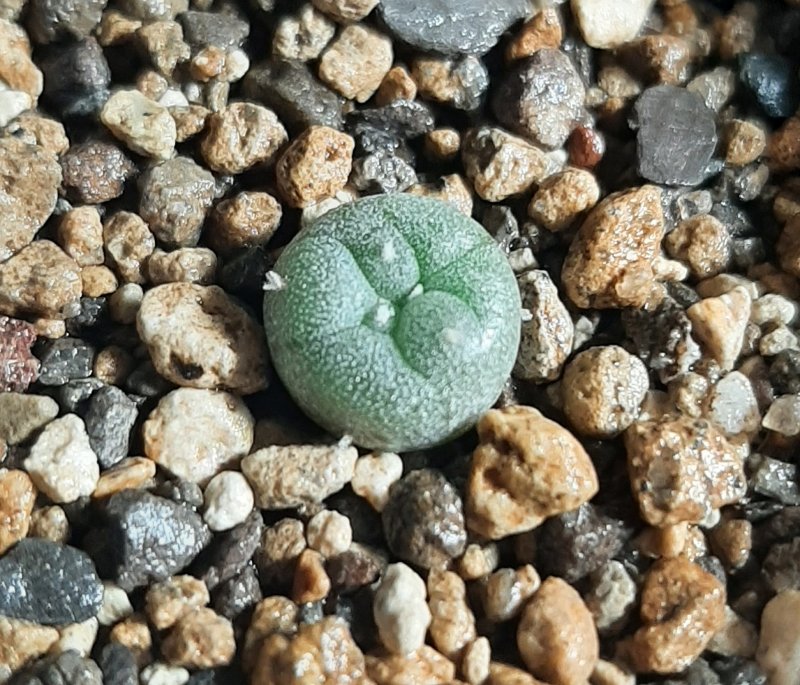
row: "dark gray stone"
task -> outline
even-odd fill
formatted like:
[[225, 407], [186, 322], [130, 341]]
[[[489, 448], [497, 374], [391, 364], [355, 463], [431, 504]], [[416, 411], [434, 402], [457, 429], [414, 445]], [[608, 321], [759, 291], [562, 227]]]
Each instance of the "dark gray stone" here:
[[353, 164], [351, 180], [355, 187], [367, 194], [402, 192], [418, 181], [414, 169], [408, 162], [386, 150], [379, 150], [375, 152], [356, 159]]
[[28, 26], [35, 41], [39, 43], [49, 43], [58, 39], [81, 39], [86, 38], [100, 21], [102, 12], [109, 0], [31, 0], [28, 4]]
[[258, 577], [255, 570], [252, 566], [246, 566], [238, 575], [220, 584], [213, 593], [212, 606], [216, 612], [232, 621], [236, 621], [241, 614], [248, 610], [263, 598]]
[[793, 115], [800, 104], [800, 85], [798, 81], [796, 65], [788, 59], [777, 54], [747, 53], [740, 57], [739, 79], [753, 96], [766, 115], [775, 118], [784, 118]]
[[318, 81], [305, 63], [292, 60], [271, 60], [252, 67], [244, 79], [243, 84], [244, 92], [247, 97], [261, 102], [275, 111], [283, 123], [294, 132], [298, 132], [313, 125], [321, 125], [341, 130], [343, 126], [343, 109], [345, 101], [333, 91]]
[[199, 515], [188, 507], [140, 490], [125, 490], [109, 498], [105, 513], [105, 525], [98, 530], [104, 549], [95, 550], [102, 558], [115, 582], [127, 591], [167, 578], [186, 568], [211, 539], [211, 534]]
[[392, 485], [389, 494], [389, 499], [382, 513], [383, 529], [389, 549], [399, 558], [424, 569], [445, 566], [454, 558], [460, 556], [466, 546], [466, 532], [461, 498], [456, 490], [439, 471], [431, 469], [421, 469], [410, 473]]
[[82, 297], [79, 302], [79, 311], [73, 316], [65, 320], [66, 329], [69, 335], [76, 338], [89, 337], [95, 338], [107, 332], [110, 328], [112, 323], [109, 314], [107, 298], [103, 297], [96, 298]]
[[127, 456], [131, 432], [138, 416], [138, 405], [120, 389], [114, 386], [107, 386], [92, 394], [84, 418], [91, 446], [95, 453], [102, 468], [106, 469], [116, 464]]
[[89, 116], [98, 112], [108, 97], [111, 74], [108, 64], [101, 48], [95, 39], [90, 37], [79, 42], [62, 45], [53, 48], [40, 64], [44, 77], [43, 100], [62, 117]]
[[672, 185], [698, 185], [704, 180], [717, 143], [715, 115], [705, 104], [700, 96], [683, 88], [667, 85], [661, 85], [645, 90], [635, 104], [631, 125], [637, 129], [637, 157], [638, 173], [647, 180]]
[[391, 33], [404, 42], [418, 49], [446, 54], [484, 54], [494, 46], [502, 33], [513, 24], [527, 15], [529, 11], [528, 3], [523, 0], [494, 0], [490, 3], [483, 0], [432, 0], [422, 3], [415, 0], [382, 0], [379, 6], [380, 15]]
[[96, 378], [91, 377], [87, 378], [71, 380], [57, 388], [54, 397], [64, 413], [75, 413], [81, 415], [85, 412], [85, 404], [94, 393], [105, 386], [103, 382]]
[[203, 494], [202, 490], [198, 484], [183, 480], [167, 480], [158, 484], [153, 491], [153, 494], [169, 499], [179, 504], [185, 505], [194, 509], [199, 509], [203, 504]]
[[9, 685], [104, 685], [103, 674], [97, 664], [92, 659], [81, 657], [76, 650], [68, 650], [59, 654], [49, 655], [42, 658], [20, 671], [9, 681]]
[[216, 534], [210, 546], [198, 561], [197, 576], [206, 583], [207, 587], [212, 590], [221, 583], [232, 578], [240, 573], [253, 556], [260, 542], [263, 529], [263, 520], [259, 510], [254, 510], [244, 522], [227, 531]]
[[399, 100], [383, 107], [355, 111], [349, 114], [346, 121], [346, 130], [355, 140], [355, 156], [359, 157], [382, 151], [396, 156], [413, 165], [414, 155], [406, 142], [434, 129], [434, 118], [430, 108], [423, 104], [415, 101]]
[[774, 544], [789, 541], [800, 536], [800, 506], [786, 506], [765, 520], [759, 520], [752, 533], [753, 548], [756, 553], [765, 552]]
[[489, 76], [488, 69], [479, 58], [472, 56], [467, 56], [449, 63], [449, 77], [457, 86], [445, 103], [453, 108], [469, 112], [476, 110], [483, 104], [484, 96], [489, 85]]
[[769, 378], [776, 395], [800, 393], [800, 351], [791, 349], [787, 349], [780, 352], [774, 357], [769, 368]]
[[103, 673], [104, 685], [138, 685], [138, 670], [135, 658], [130, 649], [119, 643], [111, 642], [102, 648], [99, 660], [99, 664]]
[[800, 489], [797, 478], [797, 468], [795, 464], [778, 460], [758, 453], [753, 453], [748, 460], [748, 464], [750, 475], [750, 487], [757, 493], [763, 496], [775, 499], [786, 505], [800, 506]]
[[117, 3], [123, 12], [135, 18], [145, 21], [172, 20], [178, 13], [188, 10], [189, 0], [121, 0]]
[[245, 676], [234, 666], [229, 666], [213, 669], [209, 669], [198, 671], [192, 674], [185, 685], [242, 685], [246, 680]]
[[757, 663], [751, 660], [738, 657], [733, 657], [712, 662], [712, 668], [716, 671], [719, 676], [721, 685], [766, 685], [767, 679], [766, 675]]
[[213, 46], [225, 49], [240, 47], [250, 33], [250, 25], [244, 20], [226, 13], [188, 11], [180, 14], [178, 20], [183, 28], [185, 41], [194, 49], [200, 49], [206, 46]]
[[37, 355], [41, 361], [40, 374], [38, 380], [41, 384], [51, 386], [59, 386], [75, 379], [87, 378], [92, 375], [95, 352], [94, 346], [79, 338], [70, 338], [66, 337], [48, 341], [42, 345], [41, 350], [37, 349]]
[[174, 388], [174, 385], [157, 373], [150, 360], [144, 362], [133, 371], [128, 377], [125, 382], [125, 387], [130, 392], [148, 398], [156, 398], [164, 395]]
[[100, 608], [103, 596], [103, 588], [91, 559], [86, 553], [78, 549], [43, 539], [25, 538], [19, 542], [0, 558], [0, 614], [45, 625], [52, 625], [81, 622], [95, 616]]
[[245, 298], [251, 298], [257, 295], [259, 300], [263, 295], [263, 286], [266, 274], [270, 267], [266, 254], [262, 247], [249, 247], [227, 260], [219, 273], [219, 283], [228, 293]]
[[800, 538], [795, 538], [788, 542], [775, 544], [770, 549], [763, 562], [762, 571], [770, 587], [777, 593], [787, 590], [800, 590]]

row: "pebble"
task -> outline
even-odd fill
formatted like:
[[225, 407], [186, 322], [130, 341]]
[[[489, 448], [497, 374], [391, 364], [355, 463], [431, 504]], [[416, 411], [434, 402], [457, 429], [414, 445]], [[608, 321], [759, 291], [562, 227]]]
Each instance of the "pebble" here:
[[588, 590], [584, 596], [584, 600], [594, 619], [597, 629], [601, 635], [613, 634], [626, 623], [636, 606], [637, 586], [622, 562], [615, 560], [610, 560], [602, 567], [593, 571], [588, 580]]
[[728, 67], [720, 66], [713, 69], [700, 73], [687, 84], [686, 89], [701, 96], [706, 106], [715, 112], [719, 112], [722, 108], [732, 97], [737, 85], [737, 79], [735, 73]]
[[253, 441], [254, 421], [248, 409], [238, 397], [229, 393], [190, 388], [179, 388], [166, 395], [149, 415], [142, 428], [145, 455], [173, 474], [189, 482], [204, 484], [221, 471], [236, 464], [249, 451]]
[[88, 204], [100, 204], [118, 197], [124, 192], [125, 183], [136, 174], [136, 167], [119, 147], [109, 142], [95, 140], [71, 146], [60, 159], [64, 187], [70, 200]]
[[246, 566], [238, 575], [222, 583], [215, 589], [213, 607], [215, 611], [236, 624], [246, 611], [248, 615], [251, 609], [263, 598], [257, 573], [254, 567]]
[[758, 663], [767, 675], [770, 685], [798, 685], [800, 670], [800, 633], [796, 619], [797, 613], [800, 608], [800, 590], [784, 590], [767, 603], [761, 616], [761, 628], [756, 656]]
[[562, 579], [551, 577], [546, 580], [525, 607], [517, 631], [517, 642], [522, 659], [532, 674], [538, 678], [543, 678], [554, 685], [578, 685], [585, 683], [598, 661], [599, 649], [598, 639], [592, 617], [578, 593]]
[[58, 638], [58, 631], [54, 628], [35, 624], [31, 622], [13, 619], [2, 616], [0, 620], [0, 671], [5, 671], [5, 675], [12, 673], [30, 662], [46, 653]]
[[744, 433], [751, 435], [758, 431], [761, 419], [758, 403], [751, 381], [742, 373], [735, 371], [728, 374], [718, 382], [711, 392], [708, 401], [708, 418], [716, 424], [729, 437]]
[[657, 420], [636, 422], [625, 432], [625, 439], [632, 493], [637, 500], [642, 517], [648, 523], [655, 526], [667, 526], [682, 522], [700, 523], [714, 510], [737, 501], [745, 494], [746, 481], [741, 460], [720, 430], [704, 419], [676, 418], [666, 416]]
[[28, 387], [38, 376], [40, 365], [39, 360], [32, 354], [31, 349], [36, 340], [36, 333], [34, 327], [28, 323], [0, 315], [0, 392], [24, 392]]
[[127, 146], [132, 151], [148, 157], [160, 160], [168, 159], [172, 154], [176, 141], [176, 129], [175, 122], [166, 108], [146, 97], [136, 90], [119, 90], [106, 101], [100, 113], [100, 119], [113, 135]]
[[327, 558], [343, 553], [350, 548], [352, 541], [352, 529], [349, 518], [335, 511], [323, 510], [309, 520], [306, 527], [306, 536], [309, 547]]
[[448, 54], [484, 54], [494, 46], [503, 32], [518, 20], [525, 17], [529, 10], [526, 4], [520, 0], [503, 0], [487, 5], [479, 0], [444, 0], [433, 6], [421, 6], [410, 0], [382, 0], [379, 7], [380, 16], [395, 37], [421, 51]]
[[52, 506], [35, 509], [31, 517], [31, 522], [29, 532], [29, 537], [34, 538], [42, 538], [54, 542], [65, 543], [69, 540], [71, 531], [69, 522], [63, 508], [59, 506]]
[[571, 8], [583, 38], [590, 47], [601, 49], [614, 49], [635, 38], [644, 25], [653, 5], [653, 0], [635, 0], [623, 7], [613, 0], [571, 0]]
[[532, 56], [539, 50], [544, 48], [555, 49], [560, 46], [563, 38], [563, 29], [560, 15], [555, 7], [545, 7], [540, 9], [528, 20], [522, 26], [513, 37], [506, 47], [505, 54], [506, 61], [510, 62]]
[[522, 405], [487, 411], [478, 423], [479, 445], [473, 455], [467, 487], [466, 507], [468, 527], [473, 532], [494, 540], [535, 528], [548, 517], [578, 508], [598, 491], [597, 475], [587, 454], [577, 440], [562, 426], [542, 416], [537, 410]]
[[197, 244], [207, 212], [211, 206], [215, 195], [215, 182], [212, 174], [189, 158], [179, 156], [150, 168], [140, 179], [141, 196], [139, 206], [139, 213], [158, 240], [170, 247], [192, 247]]
[[128, 617], [133, 613], [133, 608], [126, 592], [114, 584], [109, 581], [103, 581], [103, 597], [101, 606], [98, 612], [97, 617], [99, 624], [103, 626], [111, 626]]
[[491, 644], [487, 637], [479, 637], [465, 647], [460, 668], [464, 678], [469, 685], [480, 685], [481, 683], [488, 682], [490, 672], [491, 652]]
[[184, 569], [209, 542], [211, 535], [200, 516], [188, 507], [140, 490], [125, 490], [110, 497], [106, 505], [104, 523], [94, 530], [103, 538], [99, 541], [104, 545], [107, 556], [102, 562], [108, 566], [108, 575], [124, 590], [129, 591], [156, 581], [163, 580]]
[[[157, 21], [151, 23], [147, 23], [137, 30], [136, 38], [141, 50], [149, 56], [149, 60], [158, 74], [167, 77], [171, 77], [178, 64], [187, 61], [191, 53], [189, 46], [184, 42], [182, 27], [175, 21]], [[162, 98], [152, 97], [156, 94], [144, 90], [144, 94], [154, 100], [158, 100], [162, 106], [167, 104]]]
[[457, 157], [461, 148], [461, 134], [456, 130], [452, 128], [438, 128], [431, 131], [425, 136], [424, 143], [424, 148], [427, 155], [431, 158], [438, 161], [452, 161]]
[[101, 47], [92, 36], [80, 41], [64, 43], [49, 52], [42, 60], [40, 64], [44, 77], [43, 100], [64, 117], [87, 117], [96, 115], [109, 98], [109, 86], [111, 79], [111, 72]]
[[130, 457], [122, 460], [113, 467], [103, 472], [92, 495], [93, 499], [102, 499], [126, 489], [135, 489], [144, 487], [151, 482], [156, 473], [156, 465], [152, 460], [141, 457]]
[[509, 129], [547, 148], [557, 148], [565, 143], [581, 114], [585, 95], [585, 88], [569, 57], [558, 49], [541, 49], [533, 56], [517, 64], [501, 83], [493, 99], [493, 110], [499, 121]]
[[103, 590], [93, 563], [86, 553], [75, 548], [40, 539], [28, 538], [20, 541], [0, 558], [0, 613], [9, 618], [31, 621], [44, 625], [53, 625], [82, 622], [96, 615], [101, 607]]
[[665, 244], [670, 256], [687, 264], [693, 276], [699, 279], [710, 278], [727, 270], [730, 266], [732, 254], [732, 243], [728, 232], [724, 224], [711, 215], [699, 214], [683, 221], [666, 236]]
[[4, 261], [31, 243], [36, 232], [44, 224], [55, 208], [61, 176], [61, 171], [54, 153], [38, 145], [32, 145], [10, 136], [0, 139], [0, 201], [4, 207], [0, 223], [0, 262]]
[[722, 370], [732, 370], [741, 352], [745, 333], [751, 310], [751, 300], [746, 288], [739, 286], [717, 297], [706, 298], [689, 307], [686, 312], [692, 324], [692, 332], [706, 350], [710, 357], [716, 361]]
[[433, 56], [417, 57], [412, 64], [412, 77], [418, 89], [419, 95], [426, 99], [453, 107], [458, 110], [473, 111], [479, 108], [489, 84], [489, 76], [487, 68], [479, 58], [470, 55], [455, 59]]
[[27, 112], [18, 116], [6, 129], [6, 134], [12, 134], [30, 145], [37, 145], [56, 155], [60, 155], [67, 151], [70, 144], [62, 123], [36, 112]]
[[49, 422], [30, 449], [29, 455], [24, 461], [24, 467], [39, 490], [55, 503], [68, 503], [89, 495], [94, 491], [99, 477], [99, 468], [96, 454], [92, 450], [83, 420], [72, 413]]
[[162, 655], [170, 665], [194, 669], [201, 668], [211, 668], [225, 665], [231, 662], [236, 650], [233, 627], [230, 621], [208, 608], [199, 608], [185, 614], [178, 619], [161, 645]]
[[403, 655], [381, 652], [376, 655], [371, 654], [366, 657], [367, 672], [371, 680], [367, 682], [377, 685], [392, 685], [399, 682], [404, 682], [410, 685], [422, 685], [426, 683], [448, 683], [454, 685], [464, 685], [461, 681], [455, 681], [455, 664], [428, 645], [424, 646], [413, 654]]
[[95, 299], [113, 293], [117, 288], [119, 284], [117, 278], [111, 269], [105, 266], [93, 265], [89, 265], [81, 268], [82, 292], [85, 298]]
[[73, 652], [83, 658], [89, 657], [97, 637], [98, 627], [98, 621], [94, 616], [82, 622], [70, 624], [61, 628], [59, 640], [51, 647], [51, 652], [55, 654], [62, 654], [69, 651]]
[[593, 174], [583, 169], [566, 169], [565, 171], [551, 175], [541, 182], [528, 207], [528, 215], [544, 228], [550, 231], [557, 232], [566, 229], [587, 211], [593, 208], [598, 202], [600, 191], [597, 181]]
[[322, 12], [309, 3], [302, 5], [296, 13], [285, 16], [278, 20], [272, 42], [272, 52], [274, 56], [289, 60], [310, 61], [318, 58], [321, 53], [334, 37], [337, 25]]
[[762, 336], [759, 342], [758, 347], [759, 352], [765, 357], [773, 356], [781, 352], [792, 349], [800, 349], [800, 343], [795, 332], [789, 328], [781, 325]]
[[460, 661], [466, 647], [476, 639], [477, 635], [474, 616], [468, 602], [466, 585], [459, 575], [450, 571], [430, 571], [427, 581], [428, 602], [431, 618], [429, 630], [433, 643], [437, 650], [454, 662]]
[[46, 343], [40, 351], [41, 366], [39, 380], [41, 384], [49, 386], [61, 386], [75, 379], [83, 379], [91, 376], [96, 348], [79, 338], [61, 338]]
[[278, 229], [282, 216], [281, 204], [271, 195], [264, 192], [244, 191], [215, 205], [211, 218], [211, 225], [206, 231], [206, 237], [217, 252], [228, 255], [244, 248], [266, 245]]
[[701, 654], [714, 634], [723, 626], [725, 619], [725, 589], [718, 579], [684, 557], [658, 560], [649, 570], [645, 578], [641, 596], [640, 617], [643, 624], [633, 635], [620, 645], [624, 658], [636, 673], [676, 673], [685, 669]]
[[106, 469], [118, 463], [128, 455], [128, 446], [132, 431], [138, 415], [138, 405], [116, 386], [107, 386], [100, 389], [91, 396], [84, 418], [91, 448], [96, 455], [101, 467]]
[[518, 137], [514, 136], [499, 128], [485, 126], [470, 130], [466, 135], [462, 149], [462, 158], [466, 173], [480, 198], [492, 202], [498, 202], [513, 196], [522, 194], [529, 190], [533, 184], [539, 183], [556, 171], [557, 163], [539, 148]]
[[306, 130], [290, 144], [278, 161], [276, 171], [278, 187], [285, 202], [291, 207], [304, 208], [333, 196], [344, 187], [347, 182], [352, 166], [352, 156], [355, 142], [351, 136], [327, 127], [313, 126]]
[[5, 127], [24, 112], [31, 109], [33, 103], [31, 97], [26, 93], [18, 91], [0, 91], [0, 126]]
[[51, 398], [43, 395], [27, 394], [16, 392], [0, 392], [0, 438], [9, 445], [14, 445], [24, 442], [58, 415], [58, 404]]
[[83, 267], [102, 264], [104, 260], [103, 247], [103, 232], [100, 214], [95, 207], [83, 206], [68, 211], [61, 218], [58, 225], [58, 242], [66, 254], [77, 262], [79, 266]]
[[382, 512], [389, 500], [389, 491], [392, 485], [402, 477], [403, 467], [402, 459], [396, 454], [392, 453], [375, 453], [359, 458], [356, 462], [352, 479], [350, 484], [354, 492], [368, 501], [375, 511]]
[[138, 685], [138, 670], [132, 652], [121, 644], [110, 642], [100, 652], [98, 663], [103, 673], [104, 685]]
[[383, 79], [376, 94], [376, 103], [381, 106], [387, 105], [399, 100], [412, 101], [417, 97], [418, 91], [417, 85], [405, 67], [399, 65], [391, 68]]
[[797, 467], [792, 464], [758, 454], [753, 454], [748, 463], [751, 473], [750, 483], [753, 489], [757, 493], [776, 500], [786, 505], [800, 505], [800, 489], [797, 482]]
[[300, 607], [324, 600], [331, 591], [331, 582], [325, 569], [324, 558], [319, 552], [306, 548], [299, 556], [296, 562], [291, 592], [292, 598]]
[[412, 166], [401, 158], [385, 150], [381, 150], [359, 158], [354, 161], [351, 181], [356, 188], [368, 194], [402, 192], [417, 182], [416, 172]]
[[392, 65], [393, 53], [391, 40], [375, 30], [359, 24], [345, 26], [321, 55], [319, 63], [319, 76], [322, 81], [344, 97], [362, 103], [366, 102], [377, 90]]
[[[144, 270], [144, 264], [155, 249], [155, 238], [145, 222], [139, 215], [125, 211], [119, 211], [109, 217], [103, 225], [103, 243], [110, 265], [114, 267], [117, 274], [124, 282], [131, 284], [145, 283]], [[133, 292], [129, 288], [127, 292]]]
[[482, 606], [486, 618], [495, 623], [501, 623], [514, 619], [519, 615], [530, 598], [534, 595], [541, 585], [541, 579], [535, 568], [529, 564], [516, 569], [504, 568], [496, 571], [487, 577], [482, 583]]
[[142, 685], [184, 685], [189, 682], [190, 674], [188, 670], [178, 666], [172, 666], [156, 661], [142, 669], [139, 680]]
[[312, 3], [315, 8], [330, 16], [338, 22], [343, 23], [357, 22], [368, 16], [378, 3], [378, 0], [312, 0]]
[[[13, 682], [17, 685], [58, 685], [62, 683], [78, 683], [82, 685], [104, 685], [101, 671], [97, 664], [92, 660], [74, 650], [68, 650], [61, 653], [52, 653], [31, 664], [16, 675]], [[50, 649], [57, 649], [56, 644]]]
[[786, 436], [793, 436], [800, 433], [800, 394], [789, 394], [777, 397], [770, 406], [762, 422], [762, 426], [767, 429]]
[[557, 379], [564, 364], [572, 351], [574, 339], [574, 326], [569, 313], [560, 298], [557, 288], [545, 270], [531, 270], [518, 277], [518, 283], [522, 298], [522, 308], [530, 314], [530, 318], [522, 322], [520, 346], [513, 372], [515, 377], [538, 383], [543, 383]]
[[41, 93], [43, 86], [43, 75], [31, 58], [31, 46], [27, 35], [22, 27], [3, 18], [0, 18], [0, 78], [10, 90], [26, 93], [34, 103]]
[[255, 560], [262, 582], [282, 586], [290, 585], [293, 578], [295, 564], [298, 557], [306, 547], [306, 542], [303, 523], [296, 519], [284, 518], [264, 530], [261, 542]]
[[800, 310], [800, 306], [795, 302], [782, 295], [775, 293], [767, 293], [754, 300], [751, 308], [750, 321], [760, 326], [767, 324], [780, 324], [791, 325], [796, 319]]
[[138, 667], [142, 667], [152, 662], [152, 655], [151, 651], [153, 644], [152, 634], [144, 616], [136, 613], [115, 624], [109, 633], [109, 642], [123, 645], [134, 655]]
[[249, 484], [246, 479], [241, 473], [234, 471], [223, 471], [211, 478], [206, 488], [204, 494], [205, 509], [203, 517], [210, 529], [215, 532], [228, 530], [243, 522], [252, 510], [254, 505], [254, 496]]
[[587, 216], [570, 246], [562, 271], [562, 280], [568, 297], [580, 308], [641, 307], [649, 301], [658, 289], [653, 271], [653, 262], [657, 258], [665, 227], [661, 203], [662, 192], [650, 184], [606, 196]]
[[421, 197], [429, 197], [450, 204], [459, 211], [466, 216], [471, 217], [474, 205], [472, 191], [466, 179], [458, 174], [450, 174], [430, 183], [416, 184], [407, 189], [407, 193]]
[[800, 104], [800, 87], [798, 87], [795, 69], [790, 60], [779, 55], [754, 52], [741, 55], [739, 67], [739, 80], [750, 92], [766, 115], [775, 118], [784, 118], [792, 116]]
[[637, 172], [646, 179], [655, 183], [692, 186], [700, 184], [706, 176], [708, 166], [717, 144], [717, 136], [714, 112], [707, 107], [700, 96], [686, 89], [670, 85], [662, 85], [645, 90], [634, 105], [634, 117], [637, 130]]
[[636, 420], [641, 405], [649, 388], [649, 377], [644, 363], [619, 346], [612, 345], [590, 348], [576, 355], [565, 368], [561, 385], [564, 412], [575, 430], [582, 435], [599, 439], [612, 437], [622, 432]]
[[796, 538], [788, 542], [776, 544], [770, 548], [762, 564], [762, 573], [767, 583], [775, 593], [779, 593], [785, 590], [800, 590], [800, 569], [797, 565], [797, 555], [800, 550], [800, 539]]
[[4, 554], [11, 547], [27, 535], [30, 527], [32, 513], [36, 496], [36, 490], [29, 476], [24, 471], [1, 469], [0, 474], [0, 555]]
[[466, 547], [467, 534], [465, 526], [462, 501], [457, 490], [439, 471], [431, 469], [420, 469], [411, 472], [392, 485], [389, 491], [389, 499], [382, 512], [383, 529], [388, 547], [396, 557], [421, 568], [432, 569], [445, 567], [453, 559], [461, 555]]
[[137, 329], [142, 340], [147, 346], [154, 366], [163, 377], [179, 385], [195, 388], [229, 390], [242, 394], [251, 394], [267, 386], [267, 353], [263, 332], [254, 319], [219, 287], [178, 282], [162, 285], [147, 291], [137, 314]]
[[273, 163], [280, 148], [288, 140], [286, 131], [274, 112], [262, 106], [248, 102], [237, 102], [227, 106], [222, 111], [211, 114], [206, 124], [206, 133], [200, 147], [203, 158], [211, 169], [220, 173], [235, 175], [243, 172], [257, 165], [268, 165]]
[[735, 119], [726, 125], [724, 138], [725, 144], [725, 160], [728, 164], [736, 166], [745, 166], [757, 160], [764, 152], [766, 148], [766, 133], [763, 127], [752, 121]]
[[352, 478], [358, 453], [355, 448], [343, 441], [335, 445], [302, 445], [274, 446], [263, 448], [245, 457], [241, 463], [241, 469], [253, 488], [257, 507], [269, 510], [291, 508], [320, 502], [343, 488]]

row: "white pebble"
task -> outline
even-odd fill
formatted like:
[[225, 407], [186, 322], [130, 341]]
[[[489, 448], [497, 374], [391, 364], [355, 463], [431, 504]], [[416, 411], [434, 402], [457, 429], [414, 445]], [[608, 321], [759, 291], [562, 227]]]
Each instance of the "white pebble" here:
[[189, 680], [190, 676], [189, 671], [181, 667], [173, 666], [158, 662], [154, 662], [142, 670], [140, 677], [140, 681], [141, 685], [183, 685]]
[[230, 83], [240, 80], [247, 72], [250, 66], [250, 62], [248, 56], [243, 50], [237, 48], [230, 51], [226, 54], [224, 69], [221, 75], [223, 80]]
[[767, 323], [790, 324], [794, 321], [798, 313], [798, 305], [782, 295], [772, 293], [768, 293], [754, 301], [751, 310], [750, 320], [759, 326]]
[[403, 469], [402, 459], [395, 453], [372, 453], [357, 460], [351, 486], [354, 492], [368, 501], [371, 506], [378, 512], [382, 511], [389, 497], [388, 492], [392, 484], [401, 478]]
[[131, 324], [135, 322], [137, 314], [142, 302], [144, 293], [141, 285], [134, 283], [127, 283], [118, 288], [109, 298], [109, 307], [111, 318], [118, 323], [127, 324]]
[[204, 492], [205, 508], [203, 518], [211, 530], [216, 532], [230, 529], [244, 521], [253, 509], [254, 505], [254, 494], [246, 478], [238, 471], [224, 471], [211, 478]]
[[94, 644], [97, 635], [99, 623], [97, 618], [92, 617], [81, 623], [71, 624], [60, 629], [60, 636], [58, 640], [50, 649], [50, 653], [61, 653], [70, 650], [76, 651], [81, 657], [87, 657], [90, 653]]
[[24, 462], [24, 467], [37, 487], [41, 491], [54, 503], [68, 503], [93, 493], [99, 478], [99, 467], [97, 458], [91, 447], [83, 420], [75, 414], [68, 414], [49, 423], [33, 445], [28, 456]]
[[778, 327], [762, 336], [759, 342], [759, 352], [764, 356], [773, 356], [787, 349], [800, 349], [797, 336], [791, 329], [783, 325], [779, 325]]
[[571, 5], [573, 13], [586, 42], [590, 47], [605, 49], [614, 48], [633, 39], [638, 33], [645, 21], [655, 0], [630, 0], [623, 2], [616, 0], [572, 0]]
[[335, 511], [323, 510], [310, 519], [306, 528], [306, 536], [309, 547], [328, 558], [346, 551], [352, 543], [352, 529], [349, 518]]
[[767, 674], [770, 685], [800, 685], [800, 620], [800, 590], [787, 590], [780, 593], [766, 604], [761, 617], [761, 631], [756, 659], [761, 667]]
[[404, 563], [396, 563], [388, 566], [375, 593], [373, 607], [374, 619], [382, 642], [389, 651], [402, 655], [409, 654], [424, 646], [426, 632], [431, 621], [431, 614], [426, 601], [426, 587], [423, 579]]
[[116, 585], [107, 581], [103, 581], [104, 590], [102, 604], [97, 616], [99, 623], [104, 626], [111, 626], [129, 616], [133, 613], [133, 608], [127, 593], [122, 589]]
[[708, 417], [721, 428], [729, 437], [744, 432], [757, 431], [761, 420], [758, 403], [750, 381], [744, 374], [735, 371], [728, 374], [718, 382], [711, 394], [709, 413]]
[[765, 428], [787, 436], [793, 436], [800, 433], [800, 394], [784, 395], [775, 399], [766, 414], [761, 425]]

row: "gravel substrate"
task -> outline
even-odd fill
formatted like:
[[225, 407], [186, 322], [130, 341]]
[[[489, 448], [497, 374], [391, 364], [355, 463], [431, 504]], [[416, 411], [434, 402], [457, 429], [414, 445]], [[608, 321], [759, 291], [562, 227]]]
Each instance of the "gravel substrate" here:
[[[694, 685], [800, 685], [800, 106], [798, 0], [311, 0], [0, 0], [0, 681], [21, 685]], [[345, 436], [326, 434], [301, 414], [271, 367], [261, 312], [264, 286], [277, 288], [272, 268], [289, 240], [317, 218], [362, 196], [402, 192], [438, 199], [480, 222], [513, 268], [521, 296], [521, 339], [514, 369], [498, 401], [467, 434], [438, 447], [406, 453], [368, 452]]]

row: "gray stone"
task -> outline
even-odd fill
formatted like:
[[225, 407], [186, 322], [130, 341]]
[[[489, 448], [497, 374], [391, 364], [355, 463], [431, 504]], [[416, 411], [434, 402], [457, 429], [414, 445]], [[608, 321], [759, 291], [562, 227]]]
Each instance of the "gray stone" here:
[[133, 652], [125, 646], [116, 642], [109, 642], [102, 650], [99, 660], [99, 664], [103, 673], [104, 685], [138, 685], [138, 670]]
[[244, 20], [226, 13], [188, 11], [178, 15], [178, 20], [183, 28], [185, 41], [194, 49], [200, 49], [206, 46], [213, 46], [225, 49], [240, 47], [249, 34], [250, 25]]
[[97, 615], [102, 603], [103, 588], [92, 561], [86, 553], [78, 549], [43, 539], [27, 538], [14, 545], [0, 560], [0, 614], [45, 625], [53, 625], [82, 622]]
[[698, 185], [706, 178], [706, 172], [717, 144], [715, 113], [707, 107], [700, 96], [683, 88], [662, 84], [644, 91], [635, 104], [632, 124], [637, 130], [637, 155], [638, 173], [650, 181], [672, 185]]
[[60, 338], [46, 343], [41, 351], [37, 351], [41, 364], [39, 382], [44, 385], [53, 386], [60, 386], [71, 380], [90, 377], [92, 373], [95, 354], [95, 347], [79, 338]]
[[91, 37], [81, 41], [54, 47], [42, 61], [40, 66], [44, 75], [43, 100], [63, 117], [88, 116], [97, 112], [108, 98], [111, 75], [108, 64], [101, 48], [95, 39]]
[[219, 584], [232, 578], [240, 573], [253, 556], [259, 544], [263, 528], [263, 520], [259, 511], [255, 509], [244, 522], [227, 531], [217, 534], [209, 547], [199, 560], [195, 575], [204, 581], [209, 590], [216, 588]]
[[97, 457], [102, 469], [106, 469], [116, 464], [127, 456], [130, 436], [138, 415], [138, 406], [123, 391], [114, 386], [107, 386], [92, 394], [84, 419], [91, 446]]
[[253, 566], [246, 566], [238, 575], [220, 584], [216, 589], [213, 596], [212, 606], [216, 612], [232, 621], [236, 620], [242, 614], [262, 599], [262, 594], [257, 574]]
[[31, 0], [28, 4], [29, 20], [28, 25], [34, 39], [40, 43], [47, 43], [64, 38], [81, 39], [86, 38], [100, 21], [101, 16], [108, 0]]
[[445, 54], [484, 54], [494, 46], [502, 33], [514, 23], [528, 14], [529, 8], [526, 0], [494, 0], [490, 3], [483, 0], [433, 0], [423, 3], [413, 0], [382, 0], [379, 6], [380, 15], [392, 34], [404, 42], [423, 51], [439, 52]]
[[776, 544], [771, 547], [763, 562], [762, 571], [770, 587], [777, 593], [787, 590], [800, 590], [800, 538], [795, 538], [789, 542]]
[[108, 685], [109, 680], [104, 682], [103, 674], [97, 664], [91, 659], [80, 656], [76, 650], [68, 650], [58, 654], [48, 655], [29, 665], [15, 675], [8, 685]]
[[738, 657], [729, 659], [716, 661], [712, 662], [712, 666], [720, 678], [721, 685], [766, 685], [767, 679], [766, 675], [761, 668], [755, 661]]
[[751, 473], [750, 480], [750, 485], [755, 492], [766, 497], [776, 499], [786, 505], [800, 505], [800, 490], [798, 486], [796, 465], [759, 454], [752, 454], [748, 464]]
[[58, 403], [63, 413], [75, 413], [80, 415], [84, 414], [85, 402], [97, 391], [106, 385], [98, 379], [93, 377], [71, 380], [57, 388], [55, 392], [54, 397]]
[[413, 167], [401, 158], [385, 150], [379, 150], [375, 152], [356, 159], [353, 164], [351, 179], [356, 188], [368, 194], [402, 192], [418, 181]]

